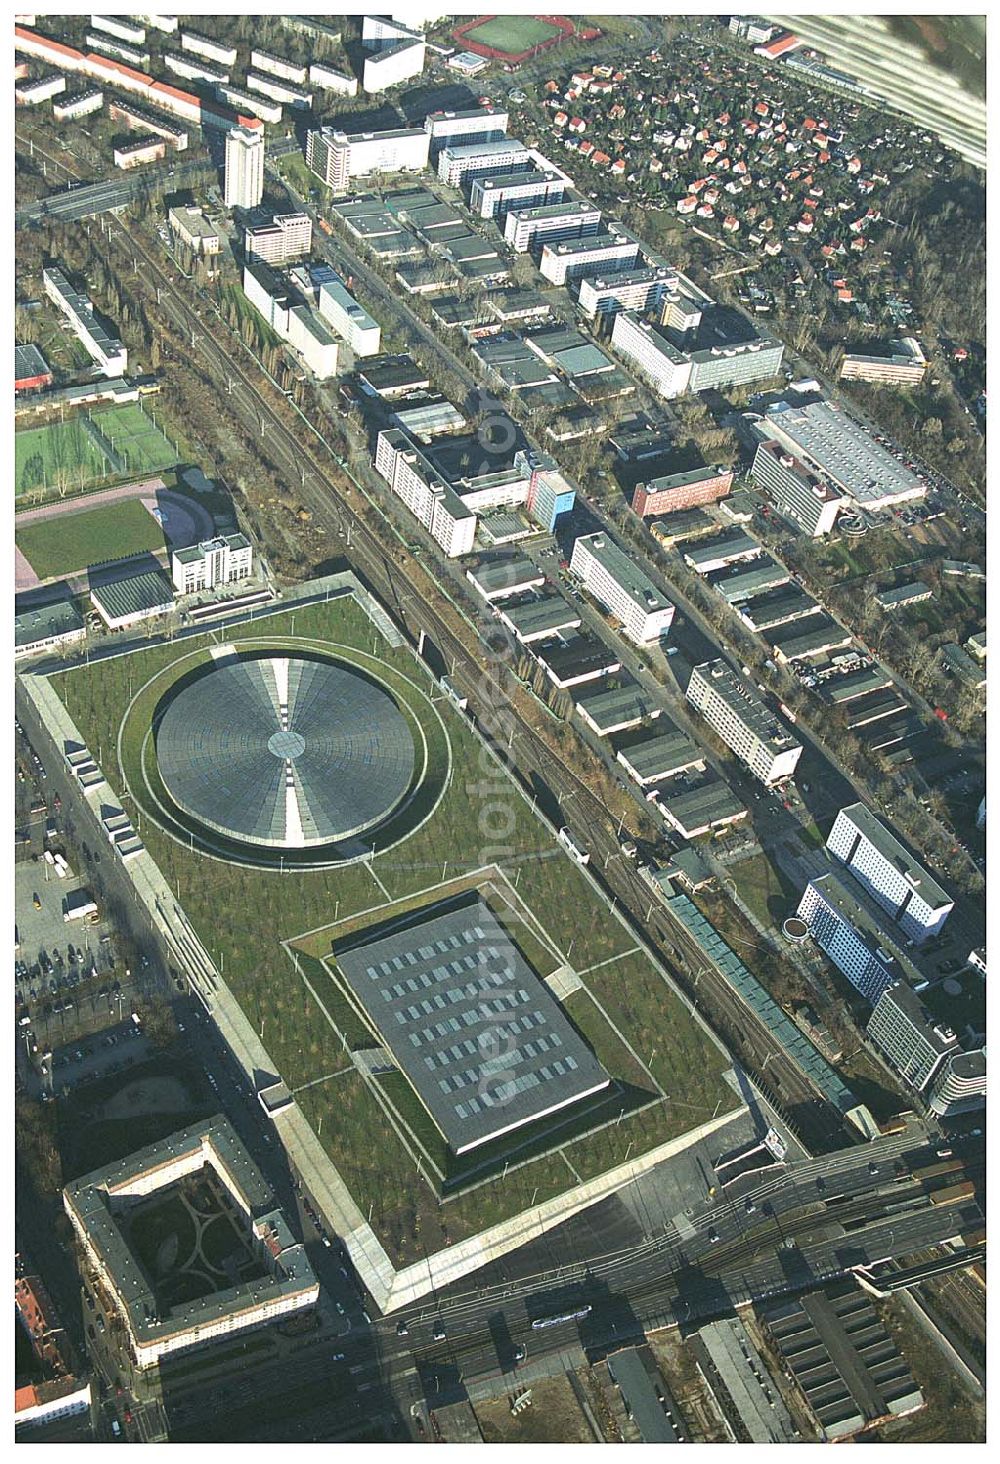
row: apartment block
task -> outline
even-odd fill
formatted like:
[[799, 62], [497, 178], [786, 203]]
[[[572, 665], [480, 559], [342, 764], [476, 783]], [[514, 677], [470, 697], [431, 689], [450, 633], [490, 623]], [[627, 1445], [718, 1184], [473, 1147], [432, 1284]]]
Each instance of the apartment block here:
[[74, 120], [101, 110], [104, 103], [104, 93], [100, 88], [83, 87], [70, 92], [65, 93], [59, 101], [53, 101], [53, 118], [58, 121]]
[[767, 492], [778, 511], [810, 537], [819, 537], [832, 531], [839, 513], [845, 506], [844, 496], [826, 480], [811, 471], [804, 463], [772, 439], [758, 444], [751, 470], [751, 480]]
[[611, 341], [612, 345], [625, 360], [631, 363], [662, 397], [669, 399], [683, 394], [689, 387], [691, 372], [691, 359], [677, 348], [660, 329], [641, 319], [632, 311], [622, 311], [616, 315]]
[[756, 777], [767, 786], [792, 776], [803, 748], [794, 740], [756, 692], [737, 676], [724, 661], [719, 659], [698, 665], [693, 669], [686, 697]]
[[632, 561], [624, 551], [603, 533], [578, 537], [574, 544], [569, 570], [581, 579], [583, 586], [621, 622], [623, 633], [636, 644], [655, 642], [665, 635], [673, 620], [675, 608]]
[[112, 378], [124, 376], [128, 364], [128, 352], [123, 343], [107, 331], [97, 318], [91, 300], [72, 287], [61, 268], [53, 266], [43, 269], [43, 287], [46, 294], [65, 316], [74, 333], [100, 368], [103, 375]]
[[843, 864], [908, 937], [918, 944], [941, 930], [955, 903], [937, 882], [904, 848], [863, 803], [857, 803], [840, 810], [826, 843], [827, 850]]
[[259, 206], [263, 194], [265, 147], [263, 131], [255, 131], [239, 126], [227, 132], [225, 143], [224, 202], [226, 207], [247, 209]]
[[337, 95], [355, 96], [358, 92], [358, 82], [356, 78], [337, 71], [320, 63], [311, 63], [309, 67], [308, 79], [311, 85], [332, 92]]

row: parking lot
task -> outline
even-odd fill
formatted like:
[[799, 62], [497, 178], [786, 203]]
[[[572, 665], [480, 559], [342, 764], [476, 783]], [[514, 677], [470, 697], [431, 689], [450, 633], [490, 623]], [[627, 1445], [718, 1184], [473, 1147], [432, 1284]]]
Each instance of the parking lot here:
[[126, 1019], [90, 1036], [54, 1047], [49, 1058], [41, 1060], [42, 1092], [66, 1094], [71, 1088], [142, 1062], [151, 1052], [150, 1043], [129, 1015]]

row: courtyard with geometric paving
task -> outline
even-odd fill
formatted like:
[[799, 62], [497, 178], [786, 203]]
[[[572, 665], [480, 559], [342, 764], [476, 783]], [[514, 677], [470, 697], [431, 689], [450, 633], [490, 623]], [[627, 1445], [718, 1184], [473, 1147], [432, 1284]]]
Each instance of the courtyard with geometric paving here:
[[209, 1165], [150, 1196], [119, 1215], [118, 1224], [146, 1272], [164, 1315], [176, 1306], [267, 1276], [267, 1272], [249, 1247], [246, 1217], [239, 1211]]

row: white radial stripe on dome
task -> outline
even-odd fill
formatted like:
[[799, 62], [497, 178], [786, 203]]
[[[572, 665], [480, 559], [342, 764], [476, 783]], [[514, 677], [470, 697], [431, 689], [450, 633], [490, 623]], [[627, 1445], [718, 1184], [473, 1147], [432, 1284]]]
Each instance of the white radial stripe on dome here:
[[[182, 810], [236, 840], [276, 847], [308, 847], [353, 837], [382, 822], [406, 795], [414, 771], [415, 753], [409, 723], [384, 687], [337, 661], [250, 657], [216, 667], [176, 693], [164, 710], [157, 729], [157, 757], [165, 785]], [[279, 713], [279, 696], [288, 695], [287, 726]]]
[[287, 659], [281, 658], [275, 658], [268, 663], [273, 671], [277, 700], [279, 708], [287, 708], [289, 700], [289, 663]]
[[285, 824], [283, 838], [285, 845], [292, 847], [302, 847], [305, 842], [300, 812], [298, 780], [293, 771], [291, 776], [286, 778], [285, 791]]
[[279, 698], [273, 661], [268, 658], [254, 658], [243, 663], [252, 682], [263, 713], [271, 713], [271, 731], [281, 728], [281, 704]]

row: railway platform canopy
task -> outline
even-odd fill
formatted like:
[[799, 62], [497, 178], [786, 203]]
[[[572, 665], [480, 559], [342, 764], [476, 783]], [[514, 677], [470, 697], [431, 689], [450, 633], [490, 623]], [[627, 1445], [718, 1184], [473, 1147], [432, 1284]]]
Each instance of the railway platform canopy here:
[[697, 907], [686, 895], [677, 895], [665, 902], [669, 910], [696, 943], [719, 973], [753, 1012], [791, 1059], [823, 1096], [845, 1116], [851, 1116], [860, 1106], [857, 1097], [843, 1082], [835, 1071], [736, 955]]

